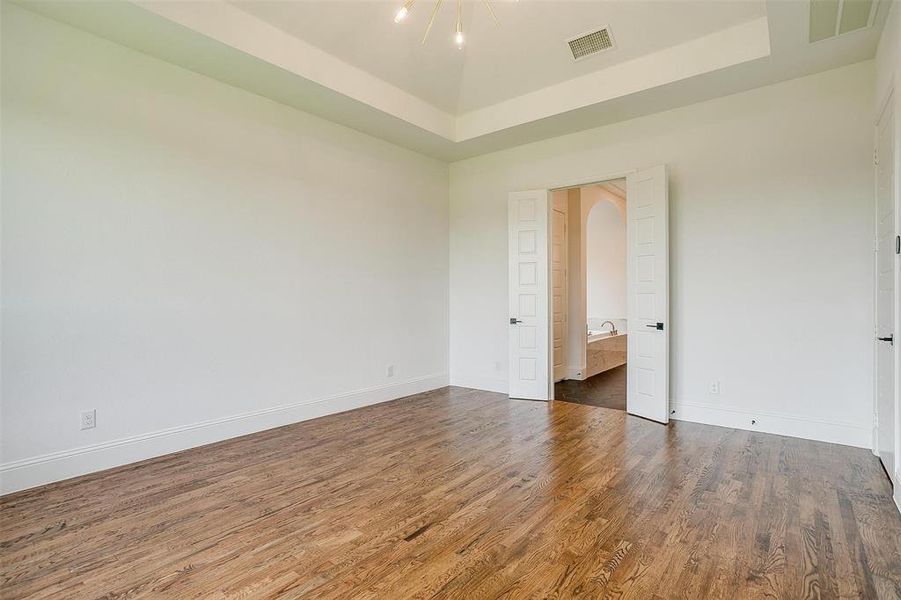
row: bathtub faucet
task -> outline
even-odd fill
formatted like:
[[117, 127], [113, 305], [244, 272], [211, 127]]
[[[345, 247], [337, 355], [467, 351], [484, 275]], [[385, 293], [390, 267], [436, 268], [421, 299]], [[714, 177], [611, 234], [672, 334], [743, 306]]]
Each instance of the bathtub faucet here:
[[605, 321], [601, 324], [601, 328], [608, 324], [611, 326], [611, 332], [614, 336], [618, 334], [615, 324], [611, 321], [607, 320], [609, 321]]

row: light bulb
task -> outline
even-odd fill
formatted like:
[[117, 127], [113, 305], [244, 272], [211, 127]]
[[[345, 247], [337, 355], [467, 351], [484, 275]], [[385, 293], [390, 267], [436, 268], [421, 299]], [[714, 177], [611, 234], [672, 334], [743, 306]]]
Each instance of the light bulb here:
[[399, 23], [406, 18], [409, 11], [406, 5], [400, 8], [397, 12], [394, 18], [394, 23]]
[[458, 49], [462, 49], [464, 44], [463, 26], [462, 19], [462, 6], [463, 0], [457, 0], [455, 30], [455, 37], [454, 39]]

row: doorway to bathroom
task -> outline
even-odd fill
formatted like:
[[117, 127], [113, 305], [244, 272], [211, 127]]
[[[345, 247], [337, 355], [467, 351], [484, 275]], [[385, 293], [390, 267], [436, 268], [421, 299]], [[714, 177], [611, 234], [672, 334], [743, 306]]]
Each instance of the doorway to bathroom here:
[[[610, 177], [601, 177], [584, 184], [549, 186], [545, 188], [510, 192], [508, 198], [509, 397], [533, 400], [554, 400], [556, 380], [585, 381], [590, 375], [608, 373], [626, 352], [626, 412], [665, 424], [669, 419], [668, 184], [665, 164]], [[618, 326], [615, 313], [592, 314], [597, 330], [588, 327], [588, 240], [581, 224], [587, 226], [591, 208], [596, 204], [581, 197], [622, 185], [615, 180], [625, 176], [627, 197], [619, 203], [625, 210], [626, 268], [626, 314]], [[591, 341], [607, 344], [589, 361], [589, 331], [593, 332]], [[579, 259], [578, 267], [570, 263]]]
[[621, 178], [552, 192], [552, 279], [554, 399], [626, 411], [628, 334], [627, 321], [627, 230], [626, 219], [627, 187], [625, 178]]

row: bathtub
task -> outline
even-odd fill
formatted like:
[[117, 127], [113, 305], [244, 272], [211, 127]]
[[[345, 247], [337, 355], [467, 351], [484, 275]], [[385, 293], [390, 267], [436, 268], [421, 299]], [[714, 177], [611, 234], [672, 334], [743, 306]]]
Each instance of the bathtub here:
[[[603, 339], [607, 337], [613, 337], [613, 332], [608, 329], [601, 329], [597, 330], [589, 329], [588, 332], [588, 343], [595, 342]], [[617, 335], [625, 335], [625, 333], [621, 331], [617, 330]]]
[[586, 359], [586, 367], [583, 378], [587, 378], [625, 364], [627, 360], [627, 334], [621, 332], [614, 336], [609, 330], [605, 332], [598, 332], [588, 336]]
[[587, 322], [587, 326], [589, 337], [599, 334], [610, 334], [610, 325], [601, 325], [608, 321], [614, 324], [618, 333], [623, 334], [627, 333], [627, 319], [614, 317], [610, 318], [594, 317], [588, 317]]
[[[598, 340], [613, 336], [612, 332], [608, 329], [604, 330], [589, 330], [588, 332], [587, 343], [591, 343]], [[625, 335], [619, 332], [618, 332], [619, 335]]]

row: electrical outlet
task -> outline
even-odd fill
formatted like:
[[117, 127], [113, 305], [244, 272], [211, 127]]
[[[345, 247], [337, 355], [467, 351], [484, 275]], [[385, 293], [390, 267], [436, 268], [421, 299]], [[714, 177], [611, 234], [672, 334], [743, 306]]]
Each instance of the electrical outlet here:
[[389, 365], [386, 371], [387, 377], [393, 377], [394, 375], [394, 365]]
[[92, 429], [96, 427], [96, 408], [89, 411], [85, 411], [81, 413], [81, 430]]
[[714, 380], [709, 383], [709, 393], [715, 395], [720, 394], [720, 381]]
[[502, 369], [502, 365], [501, 361], [495, 361], [494, 364], [494, 370], [498, 372], [500, 372]]

